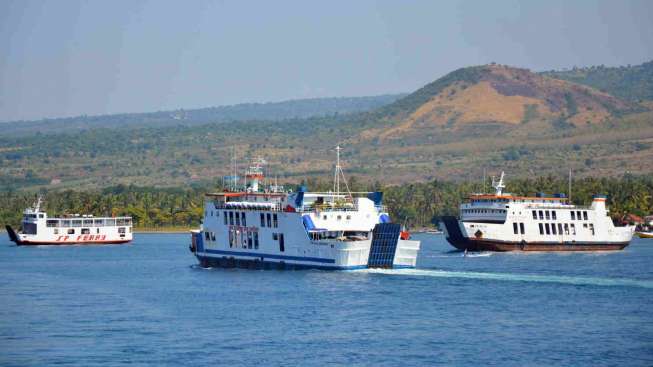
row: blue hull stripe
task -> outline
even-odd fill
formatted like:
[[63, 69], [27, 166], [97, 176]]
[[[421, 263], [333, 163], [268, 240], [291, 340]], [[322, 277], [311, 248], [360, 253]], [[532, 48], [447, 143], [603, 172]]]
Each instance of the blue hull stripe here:
[[[275, 261], [260, 261], [245, 259], [236, 260], [236, 262], [230, 263], [222, 263], [220, 258], [206, 256], [196, 255], [199, 261], [201, 266], [209, 267], [240, 268], [244, 268], [253, 269], [252, 265], [259, 266], [255, 269], [278, 269], [275, 267], [280, 265], [280, 263]], [[284, 269], [300, 270], [305, 269], [334, 270], [353, 270], [368, 269], [367, 265], [339, 266], [335, 266], [315, 264], [286, 263]], [[270, 268], [266, 267], [264, 264], [270, 265]]]
[[221, 250], [205, 249], [204, 252], [206, 253], [222, 255], [243, 256], [247, 256], [262, 259], [266, 258], [275, 259], [286, 260], [301, 261], [322, 263], [333, 264], [335, 263], [335, 259], [308, 257], [278, 255], [261, 253], [245, 252], [229, 251]]

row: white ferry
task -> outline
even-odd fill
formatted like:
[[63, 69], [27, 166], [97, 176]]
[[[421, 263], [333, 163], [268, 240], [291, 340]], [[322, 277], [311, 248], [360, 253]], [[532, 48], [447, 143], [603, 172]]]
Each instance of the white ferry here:
[[442, 218], [448, 242], [458, 249], [473, 251], [585, 251], [620, 250], [629, 245], [634, 232], [635, 226], [615, 227], [606, 208], [606, 197], [601, 195], [594, 196], [591, 206], [587, 207], [572, 205], [563, 193], [549, 197], [539, 193], [536, 197], [525, 197], [504, 193], [504, 174], [502, 173], [499, 182], [492, 182], [496, 192], [492, 194], [472, 194], [470, 200], [460, 206], [460, 220], [451, 216]]
[[91, 215], [74, 215], [57, 218], [49, 218], [46, 212], [41, 210], [41, 200], [40, 196], [33, 208], [28, 208], [23, 212], [22, 231], [16, 232], [9, 224], [6, 227], [10, 240], [20, 246], [27, 245], [53, 245], [92, 244], [116, 244], [127, 243], [132, 240], [132, 217], [95, 217]]
[[340, 175], [346, 185], [340, 164], [338, 147], [338, 158], [335, 172], [333, 192], [308, 192], [303, 188], [293, 192], [284, 192], [280, 186], [273, 186], [261, 191], [259, 186], [264, 177], [261, 164], [255, 163], [246, 172], [247, 186], [243, 191], [206, 194], [204, 218], [200, 229], [192, 232], [192, 243], [190, 247], [202, 267], [238, 267], [264, 269], [300, 269], [309, 268], [346, 270], [372, 267], [391, 268], [414, 268], [421, 242], [410, 240], [408, 232], [402, 231], [399, 224], [390, 223], [390, 218], [382, 204], [382, 192], [353, 193], [348, 190], [340, 193]]

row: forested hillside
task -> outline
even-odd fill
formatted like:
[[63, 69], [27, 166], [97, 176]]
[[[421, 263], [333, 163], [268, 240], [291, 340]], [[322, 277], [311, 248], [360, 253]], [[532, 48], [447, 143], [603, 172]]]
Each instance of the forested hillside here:
[[544, 75], [572, 82], [589, 86], [618, 97], [632, 101], [638, 101], [653, 100], [653, 60], [640, 65], [615, 67], [595, 66], [562, 71], [550, 71], [542, 73]]

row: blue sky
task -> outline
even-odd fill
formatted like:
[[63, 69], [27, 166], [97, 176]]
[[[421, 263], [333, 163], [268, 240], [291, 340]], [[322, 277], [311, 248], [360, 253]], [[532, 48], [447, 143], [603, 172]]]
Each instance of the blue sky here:
[[653, 59], [653, 1], [323, 1], [56, 1], [0, 0], [0, 121], [127, 112], [139, 112], [330, 96], [359, 96], [412, 91], [460, 67], [495, 62], [538, 70], [569, 68], [574, 66], [638, 64]]

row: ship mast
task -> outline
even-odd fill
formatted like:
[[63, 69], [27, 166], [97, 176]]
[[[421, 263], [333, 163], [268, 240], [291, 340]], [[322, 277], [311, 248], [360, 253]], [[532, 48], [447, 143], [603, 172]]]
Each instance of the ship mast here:
[[334, 174], [334, 188], [333, 190], [338, 196], [340, 192], [340, 181], [339, 179], [341, 170], [340, 161], [340, 151], [341, 149], [339, 145], [336, 147], [337, 157], [336, 164]]
[[492, 179], [492, 186], [495, 188], [496, 192], [495, 194], [498, 196], [502, 195], [503, 191], [504, 187], [505, 189], [504, 178], [504, 172], [502, 171], [499, 181], [497, 182], [493, 176]]
[[335, 150], [336, 150], [337, 154], [336, 164], [334, 172], [334, 185], [333, 190], [336, 195], [340, 195], [340, 178], [342, 175], [342, 180], [345, 185], [347, 192], [350, 197], [352, 196], [346, 179], [344, 173], [340, 164], [340, 151], [343, 149], [338, 145]]
[[572, 204], [572, 169], [570, 168], [569, 170], [568, 185], [569, 198], [568, 199], [569, 204]]

